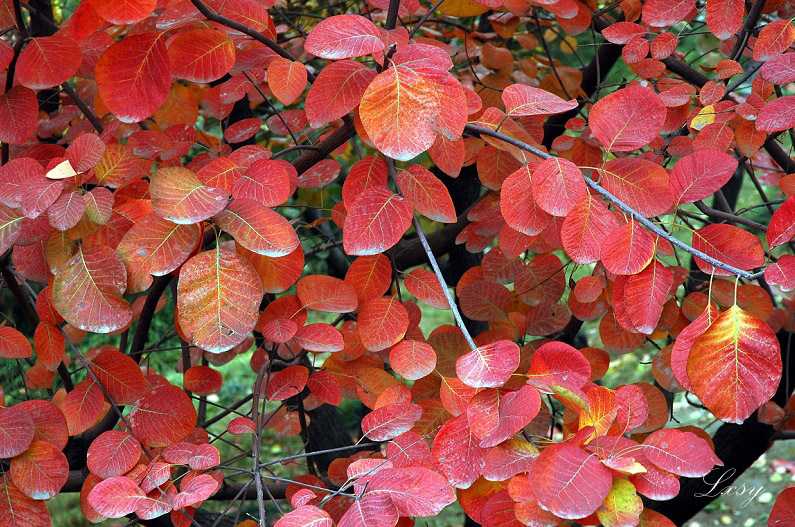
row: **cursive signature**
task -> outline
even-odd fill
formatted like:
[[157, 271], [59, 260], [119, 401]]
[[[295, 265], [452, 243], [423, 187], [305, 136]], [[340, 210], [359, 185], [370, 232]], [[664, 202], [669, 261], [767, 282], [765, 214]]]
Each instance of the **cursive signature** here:
[[739, 485], [733, 485], [729, 484], [724, 486], [722, 484], [732, 479], [736, 473], [736, 468], [729, 468], [718, 476], [714, 482], [708, 481], [707, 476], [702, 478], [705, 484], [710, 486], [709, 490], [705, 492], [698, 492], [693, 495], [696, 497], [713, 497], [729, 495], [734, 495], [740, 497], [746, 497], [742, 505], [747, 506], [766, 490], [763, 486], [756, 486], [743, 484]]

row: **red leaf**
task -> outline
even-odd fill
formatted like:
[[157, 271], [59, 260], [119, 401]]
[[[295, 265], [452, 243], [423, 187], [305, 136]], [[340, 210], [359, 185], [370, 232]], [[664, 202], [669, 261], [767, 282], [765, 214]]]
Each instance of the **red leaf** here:
[[295, 336], [295, 342], [299, 344], [304, 350], [321, 353], [342, 351], [344, 347], [344, 342], [342, 334], [336, 328], [329, 324], [321, 323], [315, 323], [300, 328]]
[[109, 22], [113, 24], [123, 25], [136, 23], [148, 17], [155, 8], [157, 4], [156, 0], [126, 0], [123, 2], [114, 2], [110, 0], [90, 0], [86, 3], [91, 6], [96, 13]]
[[274, 527], [332, 527], [333, 523], [332, 519], [327, 512], [313, 505], [303, 505], [288, 513], [282, 516], [275, 522]]
[[[723, 262], [744, 270], [749, 270], [764, 264], [764, 251], [757, 237], [746, 231], [735, 226], [726, 224], [711, 224], [700, 229], [693, 234], [692, 246], [710, 256]], [[698, 258], [695, 258], [696, 263], [703, 272], [708, 274], [713, 273], [720, 276], [730, 276], [729, 272], [711, 265]]]
[[369, 480], [366, 493], [372, 495], [385, 495], [391, 498], [401, 516], [424, 517], [436, 516], [444, 508], [455, 501], [455, 493], [453, 489], [441, 475], [427, 468], [413, 467], [411, 468], [392, 468], [379, 471]]
[[413, 206], [416, 211], [432, 220], [444, 223], [455, 223], [457, 219], [454, 205], [447, 189], [441, 181], [431, 172], [420, 165], [412, 164], [405, 170], [397, 171], [396, 182], [402, 194]]
[[48, 217], [50, 225], [58, 230], [63, 231], [70, 229], [78, 224], [82, 218], [85, 211], [86, 205], [82, 195], [76, 191], [63, 193], [48, 209]]
[[389, 495], [367, 493], [354, 502], [338, 521], [338, 527], [392, 527], [397, 524], [399, 515], [397, 509]]
[[15, 79], [19, 84], [35, 90], [50, 88], [61, 84], [73, 76], [80, 66], [82, 59], [82, 53], [76, 42], [62, 35], [56, 34], [51, 36], [31, 38], [23, 49], [18, 59], [15, 74]]
[[667, 268], [654, 259], [651, 264], [639, 274], [631, 275], [624, 286], [624, 302], [630, 307], [628, 314], [636, 330], [641, 333], [651, 335], [656, 329], [663, 311], [663, 306], [667, 300], [673, 284], [673, 273]]
[[18, 144], [25, 142], [35, 134], [38, 123], [38, 103], [35, 92], [22, 86], [14, 86], [0, 97], [0, 141], [5, 143]]
[[126, 270], [116, 254], [107, 246], [97, 245], [90, 248], [81, 246], [76, 253], [56, 274], [53, 284], [53, 305], [62, 317], [71, 324], [80, 329], [97, 333], [108, 333], [126, 327], [132, 319], [132, 311], [122, 296], [126, 288]]
[[768, 518], [768, 525], [771, 527], [788, 527], [795, 524], [795, 487], [789, 487], [781, 491], [778, 495]]
[[648, 460], [666, 471], [685, 477], [702, 477], [709, 473], [715, 465], [722, 466], [722, 462], [714, 453], [708, 442], [694, 433], [675, 429], [662, 429], [654, 432], [645, 439], [643, 453]]
[[546, 212], [554, 216], [567, 216], [588, 191], [581, 172], [575, 164], [563, 158], [553, 157], [542, 161], [532, 172], [532, 190], [533, 196], [538, 206]]
[[753, 60], [760, 62], [764, 62], [781, 54], [788, 49], [795, 39], [795, 30], [790, 19], [779, 19], [771, 22], [765, 25], [760, 32], [753, 46]]
[[350, 207], [359, 196], [368, 189], [372, 187], [388, 187], [388, 170], [387, 165], [383, 158], [379, 156], [367, 156], [356, 162], [351, 168], [342, 186], [342, 194], [343, 202], [346, 207]]
[[151, 32], [131, 35], [114, 44], [104, 52], [97, 63], [95, 71], [97, 84], [102, 101], [122, 122], [131, 123], [141, 121], [149, 117], [166, 101], [171, 85], [171, 75], [164, 33]]
[[107, 518], [121, 518], [136, 511], [144, 502], [147, 497], [133, 479], [123, 476], [117, 476], [100, 482], [91, 490], [88, 496], [88, 503], [98, 513]]
[[782, 255], [777, 262], [772, 262], [766, 266], [764, 274], [766, 281], [771, 285], [776, 286], [784, 292], [795, 290], [795, 256], [791, 255]]
[[242, 200], [236, 199], [224, 210], [217, 215], [215, 220], [222, 229], [231, 234], [240, 245], [255, 253], [271, 257], [281, 257], [292, 253], [299, 245], [298, 235], [285, 217], [255, 201], [246, 199]]
[[95, 424], [104, 414], [107, 410], [107, 405], [100, 389], [91, 379], [86, 379], [69, 392], [61, 405], [61, 409], [66, 419], [70, 436], [77, 435], [83, 432]]
[[390, 349], [389, 358], [390, 365], [394, 371], [403, 377], [409, 380], [417, 380], [426, 376], [433, 372], [436, 366], [437, 359], [436, 354], [432, 346], [424, 342], [405, 339]]
[[695, 0], [649, 0], [643, 4], [642, 15], [643, 21], [653, 27], [668, 27], [680, 21], [688, 19], [689, 15], [696, 9]]
[[94, 474], [104, 479], [125, 474], [137, 465], [142, 453], [141, 444], [129, 433], [116, 430], [109, 430], [99, 435], [91, 444], [87, 453], [87, 468]]
[[296, 365], [287, 367], [283, 370], [271, 374], [267, 387], [267, 396], [269, 400], [278, 401], [282, 401], [300, 393], [303, 390], [307, 383], [309, 375], [306, 367]]
[[758, 408], [774, 396], [782, 373], [782, 366], [779, 344], [775, 334], [766, 323], [734, 305], [719, 316], [707, 330], [695, 340], [687, 360], [687, 374], [694, 392], [708, 409], [718, 418], [728, 422], [741, 423]]
[[571, 443], [562, 443], [552, 445], [543, 450], [533, 465], [534, 484], [532, 490], [542, 507], [561, 518], [568, 519], [576, 519], [583, 518], [595, 512], [607, 496], [611, 488], [613, 479], [609, 470], [602, 465], [596, 457]]
[[756, 129], [760, 131], [769, 133], [778, 132], [790, 129], [795, 128], [795, 96], [785, 96], [777, 98], [766, 103], [759, 112], [756, 119]]
[[191, 170], [180, 167], [167, 167], [159, 169], [153, 178], [149, 188], [152, 198], [152, 206], [155, 212], [163, 218], [179, 224], [194, 224], [207, 219], [217, 214], [227, 206], [229, 194], [221, 189], [204, 185]]
[[24, 411], [24, 407], [17, 405], [13, 406], [0, 408], [0, 435], [4, 438], [0, 445], [0, 457], [5, 459], [14, 457], [26, 451], [33, 440], [35, 431], [34, 423], [30, 414]]
[[615, 22], [603, 30], [602, 33], [606, 40], [614, 44], [622, 45], [625, 44], [634, 37], [645, 35], [646, 31], [644, 27], [639, 24], [631, 22]]
[[601, 258], [606, 238], [609, 233], [619, 226], [618, 220], [605, 206], [601, 200], [590, 195], [586, 194], [565, 219], [560, 230], [561, 242], [567, 254], [574, 261], [581, 264], [592, 263], [597, 261]]
[[307, 82], [307, 71], [305, 66], [301, 62], [288, 60], [280, 57], [278, 57], [271, 61], [268, 67], [268, 85], [276, 98], [283, 104], [287, 106], [291, 104], [297, 100], [303, 92]]
[[396, 244], [402, 237], [411, 224], [412, 218], [412, 211], [408, 201], [384, 187], [373, 187], [368, 189], [357, 198], [348, 209], [343, 229], [343, 244], [345, 252], [350, 255], [370, 255], [383, 252]]
[[479, 446], [479, 441], [473, 436], [468, 424], [466, 415], [459, 415], [458, 417], [448, 420], [438, 431], [433, 441], [432, 450], [433, 456], [438, 463], [439, 468], [453, 486], [457, 488], [469, 488], [480, 476], [484, 466], [484, 455], [486, 451]]
[[172, 75], [177, 78], [199, 83], [206, 83], [214, 81], [224, 76], [235, 65], [235, 48], [233, 42], [226, 33], [215, 29], [194, 29], [180, 32], [169, 42], [168, 54]]
[[373, 54], [385, 48], [378, 29], [369, 19], [359, 15], [336, 15], [324, 19], [309, 32], [304, 45], [306, 51], [320, 58], [336, 60], [356, 57]]
[[466, 96], [458, 80], [447, 73], [452, 64], [446, 53], [438, 48], [420, 43], [400, 48], [393, 57], [388, 69], [375, 77], [363, 95], [359, 109], [362, 124], [368, 136], [379, 150], [390, 157], [403, 161], [407, 161], [431, 148], [439, 132], [450, 140], [461, 136], [466, 120]]
[[326, 371], [318, 371], [311, 374], [307, 383], [307, 387], [313, 395], [323, 402], [336, 406], [340, 404], [342, 400], [342, 391], [336, 376]]
[[739, 32], [743, 22], [743, 17], [745, 10], [745, 6], [743, 0], [708, 0], [706, 3], [706, 19], [707, 25], [711, 32], [720, 40], [727, 40]]
[[[201, 237], [201, 230], [197, 224], [189, 225], [179, 225], [151, 213], [138, 220], [124, 235], [117, 248], [117, 252], [124, 262], [129, 273], [134, 276], [146, 275], [163, 276], [177, 269], [183, 264], [198, 245]], [[145, 280], [144, 288], [148, 287], [149, 280]]]
[[195, 477], [183, 482], [180, 492], [173, 498], [173, 509], [178, 510], [187, 507], [199, 504], [214, 494], [220, 486], [219, 481], [214, 478], [209, 474], [200, 474]]
[[602, 246], [601, 260], [606, 269], [612, 273], [620, 275], [630, 275], [638, 273], [648, 265], [654, 255], [655, 247], [655, 239], [647, 230], [634, 220], [613, 228], [602, 241]]
[[502, 184], [500, 194], [500, 211], [507, 224], [515, 230], [529, 236], [535, 236], [544, 230], [552, 221], [552, 217], [540, 207], [532, 196], [533, 192], [532, 173], [529, 165], [524, 165], [506, 178]]
[[275, 207], [286, 202], [294, 190], [292, 180], [297, 179], [297, 175], [293, 166], [281, 160], [262, 159], [253, 163], [239, 179], [234, 182], [231, 190], [233, 199], [249, 199], [257, 202], [267, 207]]
[[716, 149], [707, 148], [698, 150], [680, 159], [672, 170], [670, 182], [675, 204], [682, 204], [689, 203], [703, 199], [711, 195], [725, 185], [735, 172], [738, 162], [734, 157]]
[[545, 115], [562, 113], [577, 107], [577, 100], [566, 101], [554, 94], [544, 90], [523, 84], [512, 84], [504, 89], [501, 95], [507, 114], [512, 117], [538, 115]]
[[358, 302], [355, 290], [351, 285], [340, 279], [323, 275], [308, 275], [298, 281], [296, 294], [304, 307], [311, 310], [334, 313], [347, 313], [357, 310]]
[[473, 397], [467, 408], [467, 419], [473, 434], [480, 440], [479, 445], [484, 448], [493, 447], [509, 439], [520, 431], [534, 419], [540, 410], [541, 400], [537, 390], [532, 386], [526, 385], [518, 390], [501, 394], [498, 390], [483, 390]]
[[11, 480], [18, 489], [31, 498], [38, 500], [47, 500], [57, 495], [68, 479], [69, 471], [69, 465], [65, 455], [56, 447], [44, 441], [34, 441], [24, 453], [11, 460], [10, 469]]
[[361, 422], [362, 434], [373, 441], [385, 441], [390, 440], [410, 430], [422, 414], [422, 408], [416, 404], [410, 403], [398, 403], [394, 404], [388, 404], [375, 409], [364, 417]]
[[149, 385], [140, 369], [139, 365], [130, 357], [120, 352], [116, 349], [110, 348], [103, 351], [94, 358], [90, 360], [89, 365], [97, 379], [103, 386], [115, 403], [120, 404], [132, 404], [142, 397], [148, 391]]
[[163, 447], [183, 440], [193, 431], [196, 425], [197, 415], [190, 398], [180, 389], [170, 384], [165, 384], [155, 388], [140, 401], [129, 417], [134, 436], [146, 446], [153, 447]]
[[547, 391], [552, 391], [552, 387], [559, 386], [574, 391], [579, 391], [591, 379], [591, 366], [587, 359], [575, 348], [562, 342], [552, 341], [543, 344], [533, 353], [528, 374], [528, 383]]
[[185, 389], [199, 395], [208, 395], [218, 393], [221, 389], [223, 385], [223, 378], [220, 372], [208, 366], [200, 365], [189, 367], [183, 376], [183, 384]]
[[388, 348], [400, 341], [405, 334], [409, 326], [409, 318], [406, 309], [396, 296], [372, 299], [366, 302], [360, 309], [357, 319], [359, 336], [364, 347], [370, 351], [380, 351]]
[[501, 340], [490, 344], [479, 347], [475, 350], [463, 355], [456, 360], [456, 373], [459, 379], [470, 387], [478, 388], [499, 387], [508, 381], [519, 365], [520, 355], [520, 349], [513, 341]]
[[409, 292], [422, 302], [438, 309], [449, 309], [449, 304], [436, 276], [433, 272], [421, 267], [413, 270], [407, 274], [404, 278], [405, 285]]
[[348, 268], [345, 278], [345, 282], [349, 284], [355, 289], [359, 302], [362, 303], [367, 300], [380, 297], [384, 295], [390, 287], [392, 279], [392, 267], [388, 257], [382, 254], [368, 256], [363, 256], [356, 258]]
[[766, 80], [775, 84], [784, 84], [795, 81], [795, 53], [786, 53], [764, 63], [760, 69], [760, 75]]
[[259, 314], [259, 305], [263, 295], [260, 279], [249, 262], [241, 258], [233, 251], [219, 245], [214, 249], [200, 253], [188, 260], [181, 268], [177, 290], [177, 309], [179, 325], [191, 342], [203, 349], [215, 353], [224, 352], [241, 343], [255, 327]]
[[52, 521], [45, 501], [37, 500], [32, 499], [15, 487], [8, 477], [3, 477], [2, 483], [0, 483], [0, 494], [4, 497], [0, 502], [0, 517], [11, 527], [52, 527]]
[[352, 111], [359, 103], [367, 87], [374, 77], [376, 73], [361, 63], [348, 59], [328, 64], [323, 68], [315, 79], [307, 94], [304, 108], [310, 124], [313, 128], [319, 127], [342, 117]]
[[668, 174], [665, 169], [653, 162], [639, 158], [620, 158], [609, 161], [604, 165], [604, 169], [599, 171], [601, 184], [614, 195], [645, 216], [655, 216], [667, 212], [673, 204], [673, 196], [669, 187], [669, 181]]
[[46, 441], [61, 451], [67, 445], [69, 435], [65, 417], [59, 408], [49, 401], [45, 400], [29, 400], [21, 402], [16, 405], [17, 411], [28, 414], [32, 419], [34, 427], [34, 440]]
[[599, 100], [592, 108], [589, 117], [589, 122], [593, 135], [610, 151], [619, 152], [630, 151], [643, 147], [656, 138], [665, 121], [666, 109], [659, 97], [649, 89], [634, 85], [616, 91]]
[[31, 357], [33, 351], [29, 342], [25, 336], [19, 331], [9, 326], [0, 326], [0, 358], [9, 359], [22, 359]]

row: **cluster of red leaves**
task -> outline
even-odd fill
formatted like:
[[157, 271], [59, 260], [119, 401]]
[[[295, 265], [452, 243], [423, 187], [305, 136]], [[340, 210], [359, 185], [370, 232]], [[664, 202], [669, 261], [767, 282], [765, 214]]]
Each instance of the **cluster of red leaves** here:
[[[336, 458], [324, 479], [301, 475], [286, 491], [292, 510], [278, 519], [277, 527], [396, 525], [405, 518], [434, 516], [454, 501], [482, 525], [557, 525], [568, 519], [589, 525], [672, 525], [668, 518], [644, 508], [641, 496], [663, 501], [679, 494], [679, 477], [702, 477], [720, 464], [707, 433], [695, 427], [666, 428], [671, 411], [665, 392], [692, 392], [717, 419], [740, 423], [756, 412], [779, 428], [787, 428], [793, 411], [770, 403], [783, 373], [777, 330], [794, 330], [795, 256], [784, 253], [795, 236], [795, 175], [778, 176], [762, 147], [771, 135], [795, 127], [795, 97], [780, 90], [793, 82], [794, 30], [783, 2], [767, 2], [778, 17], [755, 34], [742, 33], [752, 60], [763, 63], [743, 99], [731, 93], [729, 79], [745, 71], [731, 51], [747, 13], [741, 0], [708, 0], [704, 17], [724, 56], [699, 89], [669, 74], [667, 60], [677, 58], [678, 34], [670, 27], [698, 15], [695, 0], [624, 1], [618, 6], [624, 20], [607, 25], [602, 36], [617, 46], [635, 80], [585, 105], [580, 71], [531, 54], [555, 38], [519, 32], [520, 24], [547, 24], [573, 38], [597, 23], [587, 2], [519, 0], [450, 0], [435, 6], [441, 15], [465, 20], [487, 12], [494, 33], [463, 32], [456, 23], [423, 33], [392, 25], [393, 15], [429, 22], [419, 1], [367, 0], [367, 13], [326, 16], [284, 49], [275, 42], [292, 28], [274, 22], [274, 1], [85, 0], [53, 35], [30, 37], [11, 0], [3, 2], [2, 27], [16, 28], [0, 44], [7, 88], [0, 98], [0, 137], [6, 162], [0, 169], [0, 255], [9, 252], [15, 275], [36, 285], [36, 330], [27, 336], [10, 325], [0, 326], [0, 358], [29, 360], [24, 382], [30, 390], [49, 390], [74, 361], [82, 368], [83, 381], [51, 397], [0, 407], [0, 456], [3, 460], [0, 522], [37, 527], [51, 524], [44, 501], [59, 493], [70, 477], [66, 441], [113, 421], [89, 445], [81, 494], [82, 511], [90, 522], [133, 514], [147, 520], [170, 513], [174, 525], [188, 525], [195, 509], [223, 486], [221, 460], [186, 391], [202, 396], [219, 393], [224, 381], [216, 368], [255, 347], [250, 367], [259, 375], [253, 400], [286, 401], [300, 397], [302, 410], [356, 398], [370, 411], [361, 421], [362, 438], [384, 444], [381, 450]], [[737, 171], [741, 154], [766, 170], [767, 184], [788, 196], [772, 214], [763, 238], [728, 221], [694, 227], [675, 213], [720, 191]], [[106, 346], [80, 351], [86, 333], [119, 335], [148, 325], [167, 280], [176, 279], [173, 325], [187, 352], [181, 388], [138, 363], [141, 352]], [[440, 230], [436, 223], [460, 224], [455, 241], [483, 258], [455, 284], [455, 300], [427, 266], [399, 270], [393, 262], [411, 228]], [[355, 258], [343, 278], [305, 272], [304, 242], [332, 225], [340, 230], [343, 253]], [[655, 382], [602, 386], [612, 355], [634, 352], [649, 340], [665, 343], [654, 359]], [[476, 202], [459, 217], [446, 181], [474, 164], [482, 189]], [[465, 327], [442, 325], [424, 335], [420, 306], [456, 310], [487, 328], [471, 339]], [[558, 339], [583, 321], [595, 321], [601, 346], [578, 349]], [[329, 204], [332, 214], [306, 226], [285, 217], [283, 206]], [[267, 418], [267, 426], [283, 434], [299, 434], [304, 420], [286, 404]], [[580, 108], [548, 151], [541, 146], [547, 119]], [[69, 81], [72, 95], [52, 113], [40, 112], [38, 96]], [[228, 422], [227, 433], [260, 439], [256, 410]], [[710, 284], [693, 288], [678, 258], [689, 253]], [[788, 489], [773, 509], [774, 519], [792, 521], [795, 499]], [[226, 123], [239, 104], [271, 109], [269, 118], [250, 117]], [[754, 282], [737, 283], [762, 272], [784, 307]], [[339, 146], [355, 134], [368, 154], [359, 157]], [[647, 218], [685, 236], [685, 243], [649, 229]], [[282, 158], [293, 142], [304, 155], [290, 163]], [[513, 40], [512, 49], [489, 41]]]

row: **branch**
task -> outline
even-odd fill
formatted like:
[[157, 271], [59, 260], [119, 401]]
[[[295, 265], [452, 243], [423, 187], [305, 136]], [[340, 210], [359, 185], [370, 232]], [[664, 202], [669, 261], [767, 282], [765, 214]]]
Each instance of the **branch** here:
[[397, 22], [400, 0], [390, 0], [388, 8], [387, 17], [385, 23], [385, 27], [387, 30], [391, 30], [395, 28]]
[[[155, 278], [148, 294], [141, 312], [131, 346], [130, 355], [136, 362], [139, 362], [148, 338], [148, 335], [156, 308], [161, 296], [167, 287], [171, 279], [171, 275], [163, 275]], [[126, 350], [120, 350], [124, 353]]]
[[62, 86], [63, 91], [69, 96], [98, 133], [102, 133], [104, 129], [102, 122], [86, 104], [68, 83], [64, 83]]
[[729, 56], [733, 60], [737, 61], [741, 57], [747, 43], [749, 36], [755, 27], [762, 13], [765, 4], [765, 0], [756, 0], [752, 6], [746, 19], [743, 29], [736, 42]]
[[[279, 45], [278, 43], [259, 32], [243, 24], [219, 14], [200, 0], [191, 0], [191, 2], [202, 15], [209, 20], [216, 22], [247, 35], [266, 46], [280, 56], [291, 61], [296, 61], [295, 57]], [[307, 71], [310, 82], [314, 80], [314, 75], [311, 71]]]
[[[763, 271], [752, 273], [739, 269], [698, 250], [676, 238], [653, 223], [595, 181], [588, 177], [584, 177], [585, 183], [594, 190], [634, 219], [643, 226], [657, 235], [667, 240], [673, 245], [684, 251], [705, 261], [713, 266], [724, 270], [744, 279], [753, 280], [763, 276]], [[472, 134], [487, 135], [501, 140], [544, 159], [555, 157], [537, 148], [502, 133], [480, 126], [468, 124], [464, 129]]]
[[478, 347], [472, 338], [461, 316], [454, 298], [448, 289], [446, 282], [442, 274], [436, 259], [418, 219], [414, 217], [414, 224], [418, 237], [430, 263], [439, 284], [446, 298], [457, 324], [469, 346], [474, 351]]
[[327, 157], [329, 154], [355, 136], [355, 130], [351, 120], [347, 120], [344, 124], [311, 150], [306, 152], [292, 163], [299, 175], [306, 171], [320, 161]]
[[708, 216], [734, 223], [742, 224], [759, 231], [766, 232], [767, 228], [766, 226], [754, 221], [735, 214], [715, 209], [706, 205], [700, 201], [693, 203], [700, 211]]

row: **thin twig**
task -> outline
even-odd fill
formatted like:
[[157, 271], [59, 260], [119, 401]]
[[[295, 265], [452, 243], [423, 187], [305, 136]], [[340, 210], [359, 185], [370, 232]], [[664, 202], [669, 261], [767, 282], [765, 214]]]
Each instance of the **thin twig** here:
[[62, 83], [62, 89], [72, 100], [97, 132], [101, 134], [105, 130], [101, 121], [79, 96], [71, 86], [67, 83]]
[[414, 222], [415, 229], [425, 252], [442, 290], [447, 300], [456, 322], [463, 334], [465, 339], [473, 352], [477, 347], [464, 322], [458, 309], [455, 301], [448, 289], [447, 285], [440, 268], [426, 237], [419, 220], [415, 217]]

